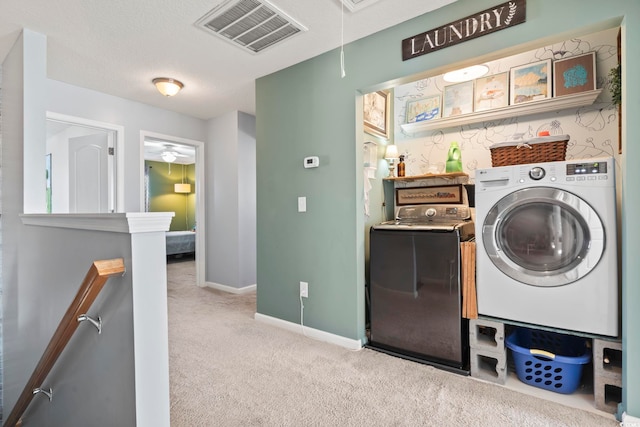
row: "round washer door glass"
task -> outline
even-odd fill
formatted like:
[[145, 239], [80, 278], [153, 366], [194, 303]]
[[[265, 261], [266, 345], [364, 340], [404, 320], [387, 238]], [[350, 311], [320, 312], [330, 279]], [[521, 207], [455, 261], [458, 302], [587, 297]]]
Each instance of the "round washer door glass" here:
[[494, 265], [509, 277], [526, 284], [536, 286], [560, 286], [574, 282], [589, 273], [596, 265], [603, 254], [605, 237], [603, 225], [597, 214], [589, 204], [573, 194], [559, 189], [543, 187], [535, 187], [519, 190], [506, 196], [493, 206], [487, 216], [483, 225], [483, 240], [485, 248]]

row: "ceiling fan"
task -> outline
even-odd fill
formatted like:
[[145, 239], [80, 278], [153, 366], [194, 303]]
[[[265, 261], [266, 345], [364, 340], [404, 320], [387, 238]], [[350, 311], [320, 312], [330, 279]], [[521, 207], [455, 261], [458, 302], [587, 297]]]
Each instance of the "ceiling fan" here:
[[186, 155], [173, 150], [164, 150], [160, 155], [165, 162], [171, 163], [175, 161], [178, 157], [190, 157]]

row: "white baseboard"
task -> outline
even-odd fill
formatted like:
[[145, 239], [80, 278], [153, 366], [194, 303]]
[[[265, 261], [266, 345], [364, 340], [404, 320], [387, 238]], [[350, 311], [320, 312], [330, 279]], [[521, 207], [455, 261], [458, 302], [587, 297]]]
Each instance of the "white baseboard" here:
[[237, 288], [226, 285], [219, 284], [214, 282], [204, 282], [204, 286], [208, 287], [222, 291], [235, 294], [245, 294], [256, 291], [257, 287], [255, 284], [240, 288]]
[[305, 326], [258, 313], [255, 313], [254, 317], [256, 321], [258, 321], [309, 337], [317, 340], [335, 344], [350, 350], [358, 350], [362, 349], [362, 345], [361, 341], [348, 338]]
[[622, 415], [622, 421], [621, 426], [628, 427], [640, 427], [640, 418], [635, 417], [628, 415], [625, 411]]

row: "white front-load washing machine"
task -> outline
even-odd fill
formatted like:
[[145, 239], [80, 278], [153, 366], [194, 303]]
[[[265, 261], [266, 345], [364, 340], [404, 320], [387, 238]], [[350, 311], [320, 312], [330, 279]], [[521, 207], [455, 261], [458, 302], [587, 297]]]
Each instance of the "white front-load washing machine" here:
[[476, 229], [477, 249], [476, 271], [478, 314], [514, 321], [606, 336], [618, 336], [619, 313], [616, 214], [615, 167], [613, 158], [604, 158], [497, 167], [476, 171]]

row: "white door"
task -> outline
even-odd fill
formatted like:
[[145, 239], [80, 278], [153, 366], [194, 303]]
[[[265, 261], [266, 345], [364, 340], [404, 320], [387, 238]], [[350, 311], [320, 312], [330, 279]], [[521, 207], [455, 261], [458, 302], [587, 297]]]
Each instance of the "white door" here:
[[110, 137], [104, 133], [70, 138], [69, 143], [69, 213], [105, 213], [110, 212], [110, 185], [109, 174], [110, 152]]

